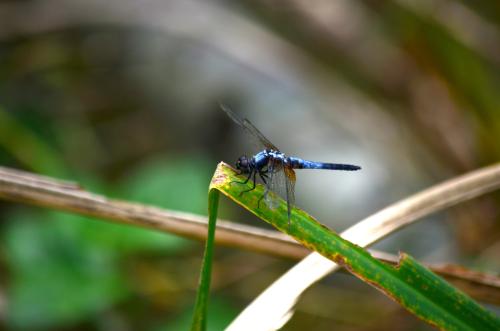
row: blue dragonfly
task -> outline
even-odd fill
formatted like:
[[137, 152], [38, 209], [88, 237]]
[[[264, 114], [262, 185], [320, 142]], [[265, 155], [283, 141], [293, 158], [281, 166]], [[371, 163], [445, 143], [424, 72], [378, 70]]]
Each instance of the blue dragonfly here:
[[250, 189], [240, 192], [240, 194], [254, 190], [256, 186], [257, 174], [265, 185], [265, 192], [258, 202], [258, 207], [260, 207], [260, 202], [264, 198], [268, 206], [272, 209], [277, 207], [278, 201], [274, 195], [269, 194], [270, 190], [275, 193], [286, 199], [287, 205], [288, 226], [290, 228], [291, 210], [295, 203], [295, 190], [296, 175], [294, 169], [320, 169], [333, 170], [354, 171], [362, 169], [358, 166], [349, 164], [327, 163], [304, 160], [296, 157], [288, 157], [283, 153], [273, 144], [247, 119], [241, 119], [230, 109], [224, 105], [221, 105], [222, 110], [249, 135], [256, 141], [261, 149], [261, 151], [254, 155], [249, 157], [245, 155], [239, 157], [236, 163], [236, 167], [240, 174], [247, 174], [246, 181], [235, 183], [246, 184], [251, 178], [254, 184]]

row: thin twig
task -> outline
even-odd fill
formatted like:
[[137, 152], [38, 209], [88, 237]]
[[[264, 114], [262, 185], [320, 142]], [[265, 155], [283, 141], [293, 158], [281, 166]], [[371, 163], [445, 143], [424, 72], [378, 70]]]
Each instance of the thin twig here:
[[[0, 167], [0, 198], [7, 200], [57, 209], [95, 217], [120, 223], [149, 228], [198, 240], [205, 240], [207, 233], [207, 221], [205, 217], [193, 214], [170, 211], [140, 204], [114, 200], [84, 190], [79, 184], [3, 167]], [[249, 250], [275, 256], [293, 259], [301, 259], [308, 255], [310, 251], [282, 233], [219, 220], [216, 235], [217, 244]], [[482, 273], [475, 272], [459, 267], [432, 265], [431, 269], [451, 281], [459, 284], [460, 287], [478, 299], [489, 303], [500, 304], [500, 278]], [[397, 257], [383, 252], [371, 251], [374, 256], [388, 263], [397, 264]]]
[[[7, 200], [68, 211], [122, 223], [149, 228], [189, 238], [205, 241], [207, 221], [206, 217], [193, 214], [162, 209], [141, 204], [109, 199], [104, 196], [85, 191], [78, 184], [37, 175], [32, 173], [0, 167], [0, 198]], [[224, 221], [218, 221], [216, 242], [222, 245], [242, 248], [271, 255], [296, 259], [304, 257], [309, 251], [298, 244], [287, 236], [276, 231], [271, 231]]]

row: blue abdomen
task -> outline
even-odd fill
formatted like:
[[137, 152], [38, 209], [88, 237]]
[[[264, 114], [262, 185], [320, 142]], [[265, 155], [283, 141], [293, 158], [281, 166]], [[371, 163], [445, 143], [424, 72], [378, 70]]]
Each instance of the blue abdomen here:
[[315, 169], [336, 170], [353, 171], [361, 169], [361, 167], [353, 165], [347, 164], [327, 163], [310, 161], [306, 160], [301, 160], [303, 159], [292, 157], [288, 157], [289, 161], [293, 168], [298, 169]]

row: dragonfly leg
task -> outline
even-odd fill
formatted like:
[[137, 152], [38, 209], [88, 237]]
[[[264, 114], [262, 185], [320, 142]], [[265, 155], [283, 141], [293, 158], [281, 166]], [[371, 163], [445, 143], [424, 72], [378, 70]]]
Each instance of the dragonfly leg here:
[[268, 179], [268, 175], [264, 172], [259, 172], [259, 175], [262, 180], [265, 183], [263, 184], [267, 184], [266, 179]]
[[263, 194], [259, 199], [258, 202], [258, 207], [260, 210], [260, 202], [267, 196], [268, 192], [267, 182], [266, 179], [268, 179], [267, 172], [267, 171], [263, 172], [259, 172], [259, 175], [262, 180], [266, 186], [265, 192]]
[[252, 188], [245, 190], [240, 192], [239, 195], [240, 196], [244, 193], [254, 190], [256, 187], [256, 177], [257, 171], [252, 171], [249, 176], [245, 182], [245, 185], [253, 174], [253, 184]]
[[[248, 180], [249, 181], [252, 176], [254, 172], [255, 171], [250, 171], [248, 175], [248, 176], [245, 181], [242, 182], [238, 181], [231, 181], [230, 184], [234, 183], [243, 184], [247, 184]], [[239, 175], [242, 173], [237, 174]], [[255, 179], [255, 176], [254, 177]]]

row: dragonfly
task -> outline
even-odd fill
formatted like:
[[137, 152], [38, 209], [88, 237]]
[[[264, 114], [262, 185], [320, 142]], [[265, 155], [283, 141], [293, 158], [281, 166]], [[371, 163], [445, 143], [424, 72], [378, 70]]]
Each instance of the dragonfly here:
[[275, 209], [280, 201], [275, 196], [268, 193], [273, 192], [286, 199], [287, 207], [288, 227], [290, 227], [291, 217], [291, 211], [295, 203], [295, 192], [296, 174], [294, 169], [316, 169], [333, 170], [352, 171], [361, 170], [360, 166], [348, 164], [318, 162], [306, 160], [297, 157], [287, 156], [283, 153], [272, 143], [247, 119], [242, 119], [226, 106], [221, 104], [220, 106], [225, 113], [249, 135], [256, 141], [262, 150], [251, 156], [243, 155], [238, 158], [235, 165], [239, 175], [244, 174], [247, 176], [245, 181], [236, 183], [243, 184], [247, 184], [251, 178], [253, 182], [253, 186], [249, 189], [240, 192], [240, 195], [255, 189], [257, 176], [259, 176], [265, 186], [265, 191], [258, 201], [258, 208], [260, 208], [260, 203], [263, 198], [271, 209]]

